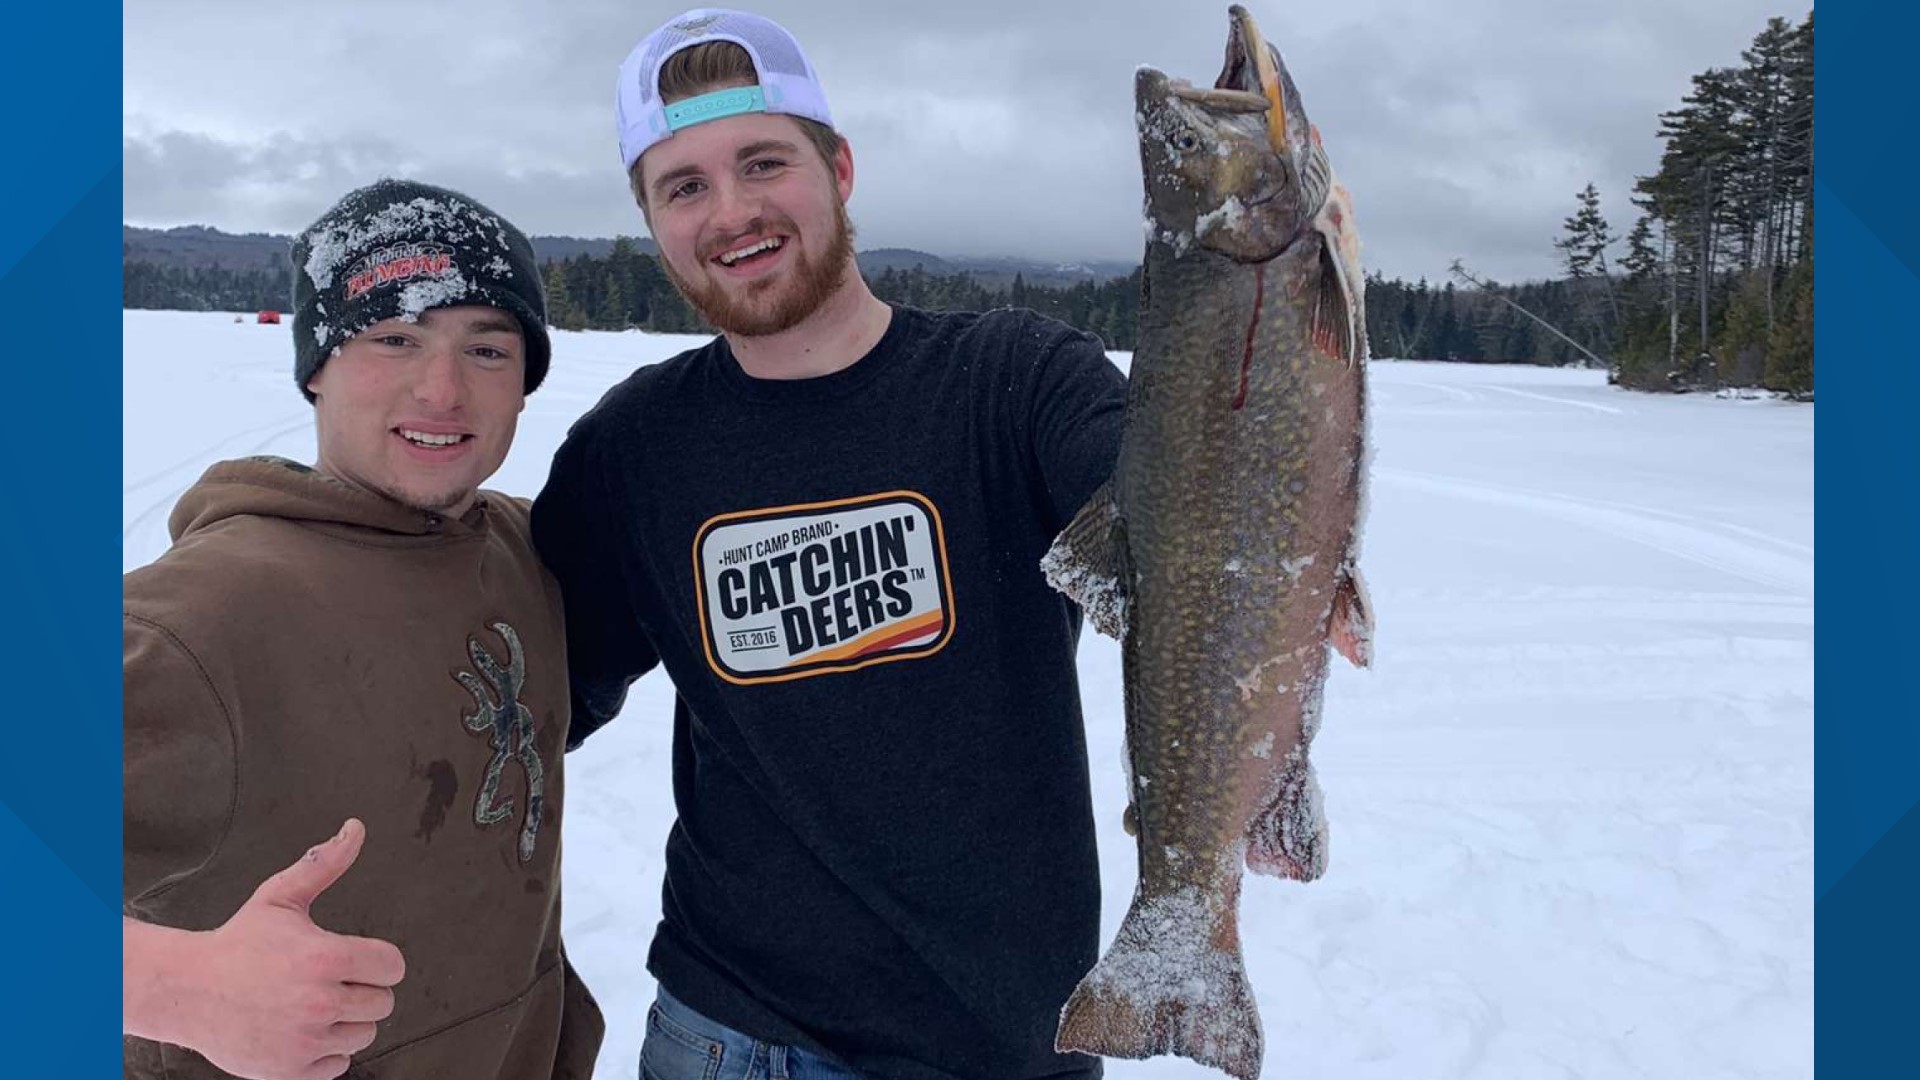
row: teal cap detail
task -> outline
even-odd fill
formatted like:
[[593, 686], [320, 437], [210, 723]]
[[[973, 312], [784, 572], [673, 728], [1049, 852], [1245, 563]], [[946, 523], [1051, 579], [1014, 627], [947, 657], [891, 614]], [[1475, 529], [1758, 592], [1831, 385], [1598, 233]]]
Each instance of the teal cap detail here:
[[762, 87], [756, 85], [724, 89], [697, 96], [667, 105], [665, 110], [669, 129], [675, 131], [700, 123], [749, 112], [766, 112], [767, 104]]

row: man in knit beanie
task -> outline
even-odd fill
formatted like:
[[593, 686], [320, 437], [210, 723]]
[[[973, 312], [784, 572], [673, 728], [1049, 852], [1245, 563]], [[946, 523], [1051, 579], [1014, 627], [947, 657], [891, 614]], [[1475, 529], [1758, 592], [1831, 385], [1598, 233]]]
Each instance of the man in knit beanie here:
[[532, 393], [544, 379], [550, 356], [541, 279], [528, 238], [500, 216], [463, 194], [419, 182], [385, 179], [349, 193], [297, 238], [293, 251], [294, 280], [293, 303], [297, 383], [312, 401], [307, 383], [330, 356], [351, 337], [386, 318], [416, 319], [428, 309], [457, 305], [490, 305], [514, 316], [526, 341], [525, 392]]
[[[550, 354], [541, 281], [528, 238], [497, 214], [461, 193], [413, 181], [384, 180], [349, 193], [298, 237], [293, 247], [295, 382], [316, 408], [321, 472], [427, 510], [465, 512], [479, 483], [496, 470], [506, 456], [524, 399], [545, 376]], [[462, 344], [466, 361], [455, 366], [466, 401], [437, 401], [454, 393], [451, 385], [405, 386], [334, 376], [331, 364], [344, 351], [374, 372], [403, 370], [402, 359], [418, 360], [434, 335], [457, 331], [512, 336], [514, 358], [488, 356], [491, 345]], [[502, 378], [499, 369], [510, 361], [522, 378]]]
[[528, 240], [514, 227], [464, 194], [389, 179], [350, 193], [298, 237], [294, 248], [295, 380], [314, 408], [319, 451], [314, 467], [272, 457], [220, 462], [183, 495], [170, 518], [173, 547], [124, 579], [124, 1011], [126, 1080], [324, 1080], [348, 1073], [400, 1080], [470, 1077], [584, 1080], [591, 1075], [604, 1023], [561, 946], [559, 836], [569, 706], [561, 597], [532, 550], [527, 502], [479, 489], [507, 455], [526, 396], [541, 383], [550, 355], [540, 280]]

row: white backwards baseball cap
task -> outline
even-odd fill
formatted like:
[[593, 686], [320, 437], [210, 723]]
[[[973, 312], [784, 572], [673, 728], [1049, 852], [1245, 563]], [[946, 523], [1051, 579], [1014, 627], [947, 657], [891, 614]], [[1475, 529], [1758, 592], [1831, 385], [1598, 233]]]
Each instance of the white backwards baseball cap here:
[[[621, 65], [616, 93], [616, 121], [624, 168], [630, 170], [646, 149], [684, 127], [747, 112], [781, 113], [807, 118], [832, 128], [832, 122], [818, 78], [794, 37], [772, 20], [754, 14], [719, 8], [694, 8], [671, 19], [637, 44]], [[671, 56], [685, 48], [713, 41], [729, 41], [742, 47], [751, 58], [761, 85], [726, 89], [665, 105], [657, 88], [660, 70]]]

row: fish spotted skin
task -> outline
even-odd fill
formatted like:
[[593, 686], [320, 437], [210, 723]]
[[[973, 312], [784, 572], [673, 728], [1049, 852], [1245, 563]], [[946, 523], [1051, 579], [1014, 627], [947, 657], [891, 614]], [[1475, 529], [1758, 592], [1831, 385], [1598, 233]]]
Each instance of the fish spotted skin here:
[[[1139, 878], [1130, 911], [1107, 952], [1063, 1007], [1057, 1047], [1120, 1058], [1181, 1054], [1245, 1080], [1258, 1076], [1263, 1053], [1260, 1021], [1239, 949], [1238, 902], [1243, 868], [1307, 882], [1326, 869], [1327, 833], [1308, 751], [1318, 727], [1330, 645], [1362, 666], [1371, 660], [1372, 612], [1355, 564], [1366, 473], [1365, 346], [1358, 249], [1348, 197], [1337, 184], [1281, 59], [1236, 6], [1225, 67], [1214, 88], [1197, 90], [1149, 68], [1136, 73], [1136, 100], [1149, 226], [1139, 343], [1133, 358], [1125, 435], [1113, 478], [1062, 534], [1044, 564], [1052, 581], [1082, 604], [1099, 629], [1122, 639], [1130, 803], [1128, 823], [1138, 842]], [[1262, 83], [1279, 95], [1283, 122], [1274, 121]]]

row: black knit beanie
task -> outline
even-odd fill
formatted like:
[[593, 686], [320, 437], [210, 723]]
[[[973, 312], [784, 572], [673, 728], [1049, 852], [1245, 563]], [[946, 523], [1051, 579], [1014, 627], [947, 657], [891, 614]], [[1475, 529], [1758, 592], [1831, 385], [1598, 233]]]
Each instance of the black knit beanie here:
[[385, 179], [349, 193], [296, 238], [292, 251], [296, 384], [311, 403], [314, 399], [306, 384], [344, 342], [380, 321], [396, 317], [414, 318], [430, 309], [466, 305], [493, 306], [517, 317], [525, 339], [525, 392], [532, 393], [544, 379], [550, 356], [543, 285], [529, 239], [506, 220], [464, 194], [418, 182]]

